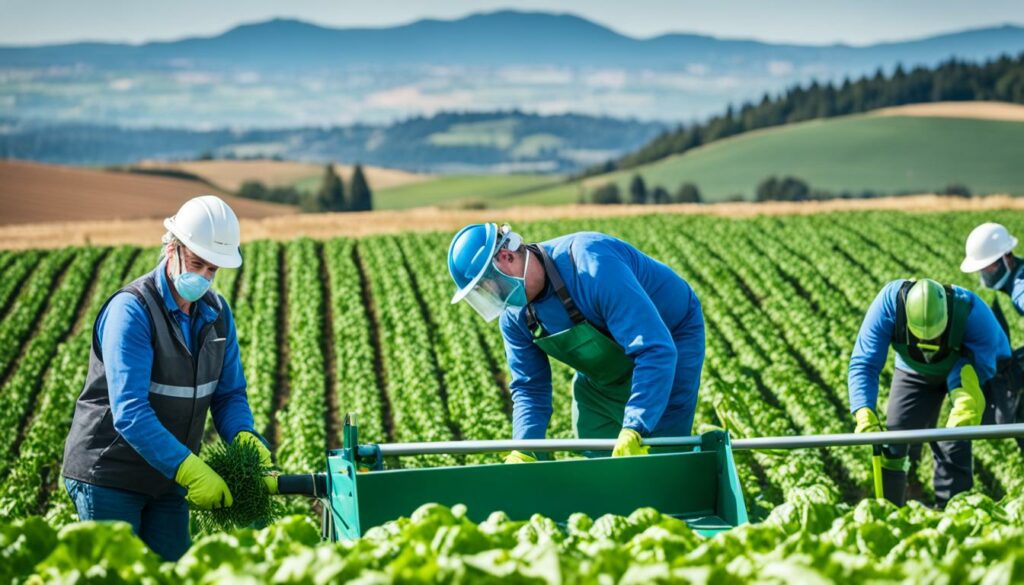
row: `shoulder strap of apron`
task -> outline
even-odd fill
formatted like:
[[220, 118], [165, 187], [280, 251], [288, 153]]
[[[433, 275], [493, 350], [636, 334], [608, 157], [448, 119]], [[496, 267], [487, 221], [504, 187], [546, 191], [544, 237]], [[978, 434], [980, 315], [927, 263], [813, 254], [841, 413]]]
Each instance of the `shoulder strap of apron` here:
[[[566, 310], [572, 323], [576, 325], [587, 321], [572, 299], [554, 263], [540, 245], [532, 244], [527, 246], [528, 250], [540, 258], [545, 268], [545, 277], [551, 284], [555, 293]], [[535, 332], [540, 325], [532, 306], [527, 305], [527, 325], [530, 330]], [[570, 262], [574, 264], [570, 246]]]
[[906, 314], [905, 310], [906, 296], [909, 290], [913, 285], [915, 281], [911, 280], [907, 280], [901, 286], [898, 292], [896, 302], [896, 313], [894, 321], [894, 329], [892, 339], [894, 343], [909, 345], [910, 340], [906, 320]]

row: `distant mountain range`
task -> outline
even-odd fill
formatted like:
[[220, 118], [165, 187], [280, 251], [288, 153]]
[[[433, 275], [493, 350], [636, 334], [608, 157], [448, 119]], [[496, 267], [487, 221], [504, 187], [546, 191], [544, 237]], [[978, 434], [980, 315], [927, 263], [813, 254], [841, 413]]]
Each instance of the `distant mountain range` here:
[[219, 128], [286, 128], [382, 124], [443, 111], [490, 111], [515, 109], [542, 114], [577, 113], [608, 117], [687, 123], [721, 111], [727, 104], [760, 99], [763, 94], [813, 80], [839, 80], [897, 66], [933, 65], [947, 59], [983, 60], [1024, 51], [1024, 27], [1007, 25], [871, 46], [777, 44], [679, 33], [638, 40], [579, 17], [565, 14], [501, 11], [447, 21], [423, 20], [401, 26], [378, 28], [329, 28], [301, 21], [280, 19], [239, 26], [216, 36], [137, 44], [89, 42], [41, 46], [0, 46], [0, 112], [14, 120], [52, 123], [66, 122], [136, 127]]
[[787, 61], [797, 67], [818, 63], [831, 69], [889, 67], [897, 63], [929, 65], [950, 57], [975, 60], [1024, 49], [1024, 28], [1010, 25], [946, 34], [920, 39], [857, 47], [839, 44], [824, 46], [778, 44], [677, 33], [642, 39], [625, 36], [576, 15], [502, 11], [445, 21], [425, 19], [407, 25], [382, 28], [329, 28], [301, 21], [281, 19], [239, 26], [219, 35], [137, 45], [92, 42], [30, 47], [0, 47], [0, 67], [30, 67], [84, 65], [101, 69], [213, 67], [271, 70], [365, 65], [380, 66], [455, 65], [495, 66], [537, 64], [577, 67], [620, 67], [674, 68], [694, 64], [751, 67], [774, 61]]

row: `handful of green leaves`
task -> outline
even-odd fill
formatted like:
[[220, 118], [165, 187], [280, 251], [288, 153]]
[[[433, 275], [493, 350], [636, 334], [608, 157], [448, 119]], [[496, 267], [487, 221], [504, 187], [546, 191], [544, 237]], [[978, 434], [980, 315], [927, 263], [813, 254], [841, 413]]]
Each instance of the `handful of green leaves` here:
[[259, 452], [255, 446], [241, 441], [229, 443], [218, 442], [206, 447], [203, 452], [203, 459], [226, 483], [233, 497], [233, 505], [225, 508], [195, 511], [195, 523], [204, 534], [247, 527], [262, 527], [268, 525], [281, 515], [281, 505], [270, 493], [263, 479], [270, 470], [262, 466]]

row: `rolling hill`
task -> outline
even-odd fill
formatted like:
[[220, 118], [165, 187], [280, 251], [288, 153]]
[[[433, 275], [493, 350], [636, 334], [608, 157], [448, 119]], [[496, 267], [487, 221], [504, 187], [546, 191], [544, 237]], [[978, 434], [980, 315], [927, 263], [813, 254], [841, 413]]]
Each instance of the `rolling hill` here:
[[[181, 171], [192, 174], [228, 192], [235, 192], [248, 180], [258, 181], [270, 187], [285, 186], [295, 186], [301, 190], [309, 191], [318, 188], [324, 172], [324, 166], [305, 162], [258, 159], [252, 160], [144, 161], [135, 166], [145, 169], [165, 169]], [[382, 167], [364, 166], [364, 172], [371, 189], [377, 190], [393, 188], [429, 180], [432, 176]], [[347, 183], [351, 178], [353, 165], [335, 164], [335, 170]]]
[[[0, 161], [0, 224], [14, 224], [70, 221], [163, 218], [174, 214], [185, 200], [200, 194], [217, 194], [224, 198], [240, 218], [262, 218], [296, 213], [297, 209], [291, 206], [255, 201], [229, 196], [198, 181], [16, 161]], [[161, 235], [154, 234], [154, 242]]]
[[[588, 190], [612, 180], [625, 192], [634, 172], [642, 175], [649, 188], [659, 184], [673, 192], [685, 181], [697, 183], [706, 201], [719, 201], [737, 196], [750, 199], [758, 182], [769, 176], [793, 175], [807, 181], [814, 188], [858, 194], [865, 191], [880, 193], [931, 192], [954, 182], [966, 185], [974, 192], [1024, 194], [1024, 120], [1024, 105], [967, 102], [919, 105], [885, 109], [876, 113], [800, 123], [751, 132], [720, 141], [634, 169], [588, 178], [583, 185]], [[578, 197], [578, 185], [566, 184], [493, 202], [497, 205], [521, 205], [572, 202]]]

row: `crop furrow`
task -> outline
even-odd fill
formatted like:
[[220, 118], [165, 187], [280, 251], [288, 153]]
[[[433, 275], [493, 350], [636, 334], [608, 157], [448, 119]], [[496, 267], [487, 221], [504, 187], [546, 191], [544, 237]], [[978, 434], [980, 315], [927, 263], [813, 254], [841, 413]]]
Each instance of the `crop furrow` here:
[[[375, 302], [371, 290], [365, 263], [358, 244], [352, 244], [352, 259], [358, 274], [359, 297], [366, 312], [366, 331], [368, 335], [369, 346], [372, 350], [374, 379], [376, 380], [377, 398], [376, 402], [370, 395], [360, 399], [353, 395], [353, 403], [358, 404], [370, 404], [379, 403], [380, 416], [377, 437], [391, 442], [395, 440], [394, 410], [388, 390], [387, 374], [385, 370], [381, 342], [380, 322]], [[362, 359], [360, 356], [353, 359]], [[357, 339], [363, 337], [359, 335]]]
[[36, 267], [49, 253], [33, 250], [18, 254], [8, 267], [4, 269], [5, 278], [0, 281], [0, 319], [6, 320], [19, 291], [28, 279], [33, 274]]
[[425, 292], [411, 266], [407, 252], [403, 248], [400, 241], [397, 237], [394, 242], [403, 268], [408, 277], [410, 289], [421, 319], [425, 326], [429, 342], [428, 347], [431, 349], [427, 352], [432, 366], [431, 370], [435, 373], [438, 394], [444, 408], [445, 422], [454, 440], [460, 440], [464, 437], [460, 425], [468, 420], [458, 417], [453, 413], [465, 414], [456, 406], [457, 401], [450, 397], [444, 370], [438, 355], [438, 327], [431, 314], [431, 310], [425, 299]]
[[12, 446], [12, 453], [18, 454], [8, 473], [0, 483], [0, 513], [8, 518], [43, 512], [49, 489], [55, 489], [66, 436], [75, 402], [85, 383], [94, 322], [99, 310], [113, 292], [133, 275], [125, 276], [126, 269], [138, 255], [134, 248], [122, 247], [109, 253], [97, 272], [97, 278], [92, 287], [79, 323], [71, 337], [59, 345], [41, 386], [35, 409], [27, 423], [20, 443]]
[[[439, 372], [443, 375], [443, 387], [447, 389], [447, 407], [452, 420], [459, 421], [460, 437], [467, 439], [485, 440], [505, 438], [511, 436], [511, 426], [505, 408], [501, 386], [496, 383], [485, 348], [477, 342], [477, 337], [466, 333], [475, 331], [474, 320], [480, 319], [469, 307], [462, 305], [453, 306], [450, 302], [450, 277], [436, 267], [445, 260], [427, 252], [443, 248], [424, 245], [418, 240], [400, 236], [399, 240], [411, 277], [411, 281], [424, 307], [433, 307], [433, 317], [428, 309], [427, 323], [430, 328]], [[495, 462], [499, 460], [496, 454], [467, 456], [468, 462]]]
[[[380, 340], [389, 396], [391, 400], [395, 439], [401, 441], [430, 441], [451, 440], [453, 436], [447, 420], [447, 410], [442, 400], [438, 383], [439, 377], [430, 347], [431, 340], [419, 303], [415, 297], [408, 272], [404, 266], [401, 250], [393, 238], [381, 236], [365, 239], [360, 249], [380, 323]], [[447, 455], [431, 455], [404, 460], [404, 464], [417, 465], [455, 464], [459, 458]]]

